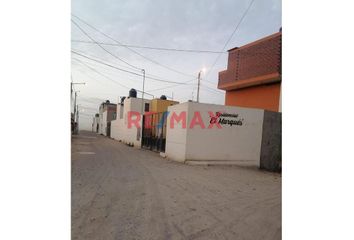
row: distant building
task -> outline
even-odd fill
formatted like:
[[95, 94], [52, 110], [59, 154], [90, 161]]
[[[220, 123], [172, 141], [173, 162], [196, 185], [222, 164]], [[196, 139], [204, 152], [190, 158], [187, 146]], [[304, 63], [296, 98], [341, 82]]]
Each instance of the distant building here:
[[[167, 100], [165, 96], [161, 96], [161, 98], [157, 99], [148, 100], [148, 99], [137, 98], [136, 89], [131, 89], [128, 97], [122, 97], [120, 102], [117, 106], [117, 119], [112, 122], [112, 138], [135, 147], [141, 147], [142, 143], [142, 139], [144, 134], [144, 129], [142, 129], [144, 125], [142, 116], [145, 114], [150, 114], [154, 113], [149, 120], [156, 120], [153, 122], [159, 122], [161, 119], [161, 115], [158, 115], [159, 112], [161, 114], [166, 111], [168, 107], [178, 103], [179, 102]], [[145, 130], [145, 135], [149, 130], [148, 134], [150, 138], [159, 138], [160, 134], [153, 129]], [[129, 126], [129, 119], [137, 119], [137, 122], [139, 122], [139, 127]]]
[[117, 104], [110, 103], [108, 99], [107, 101], [102, 103], [99, 108], [99, 126], [98, 133], [106, 136], [110, 136], [110, 131], [111, 121], [116, 119], [116, 112]]
[[99, 115], [98, 113], [94, 115], [96, 116], [94, 118], [93, 116], [92, 131], [93, 132], [94, 132], [98, 133], [99, 129]]
[[[141, 147], [141, 136], [142, 132], [141, 128], [131, 127], [130, 129], [128, 126], [128, 120], [129, 116], [128, 115], [132, 113], [137, 113], [131, 116], [134, 120], [137, 114], [141, 114], [144, 112], [149, 112], [151, 105], [151, 100], [136, 98], [136, 96], [131, 96], [124, 98], [122, 98], [121, 103], [117, 105], [117, 119], [112, 122], [112, 138], [121, 141], [130, 145]], [[140, 115], [140, 118], [139, 125], [142, 126], [142, 120]]]
[[226, 91], [225, 98], [225, 105], [230, 106], [237, 106], [263, 109], [272, 111], [281, 112], [281, 59], [282, 31], [271, 35], [248, 44], [238, 48], [238, 47], [228, 50], [229, 53], [227, 70], [219, 72], [219, 77], [218, 88]]

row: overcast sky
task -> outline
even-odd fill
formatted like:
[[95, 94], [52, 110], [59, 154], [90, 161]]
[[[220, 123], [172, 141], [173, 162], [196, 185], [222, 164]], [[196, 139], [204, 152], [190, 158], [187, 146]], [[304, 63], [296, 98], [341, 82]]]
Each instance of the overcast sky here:
[[[242, 16], [252, 0], [126, 0], [72, 0], [72, 13], [123, 44], [167, 48], [221, 51]], [[152, 75], [156, 78], [177, 82], [184, 82], [196, 78], [188, 84], [179, 85], [146, 79], [145, 91], [157, 97], [163, 94], [172, 97], [178, 101], [183, 102], [196, 97], [197, 76], [199, 71], [205, 67], [206, 71], [202, 76], [200, 95], [200, 102], [224, 104], [224, 91], [217, 90], [218, 72], [226, 69], [227, 63], [227, 54], [221, 54], [215, 66], [211, 68], [219, 54], [211, 53], [199, 53], [160, 51], [147, 49], [133, 48], [137, 52], [173, 70], [162, 67], [149, 61], [121, 46], [103, 46], [129, 64], [145, 70], [147, 75]], [[119, 71], [72, 54], [72, 77], [74, 82], [86, 82], [86, 85], [76, 85], [74, 90], [78, 90], [78, 103], [81, 109], [80, 118], [80, 129], [90, 129], [94, 113], [98, 112], [99, 103], [107, 99], [114, 103], [118, 102], [119, 97], [127, 95], [130, 90], [118, 84], [142, 90], [142, 77]], [[225, 50], [248, 43], [276, 32], [281, 28], [281, 0], [255, 0], [246, 16]], [[81, 53], [103, 60], [123, 69], [135, 72], [140, 72], [112, 56], [95, 44], [76, 42], [72, 42], [72, 49]], [[81, 22], [76, 17], [71, 18], [97, 42], [115, 43], [102, 35]], [[72, 23], [72, 40], [92, 41]], [[153, 91], [165, 87], [170, 87], [164, 90]], [[152, 97], [146, 94], [147, 99]]]

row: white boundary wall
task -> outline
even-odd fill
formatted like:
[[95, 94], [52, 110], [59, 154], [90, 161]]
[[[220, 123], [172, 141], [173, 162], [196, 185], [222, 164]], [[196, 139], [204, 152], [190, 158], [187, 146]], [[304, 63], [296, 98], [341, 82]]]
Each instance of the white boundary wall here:
[[[121, 141], [128, 144], [132, 144], [136, 147], [141, 147], [141, 139], [142, 129], [140, 128], [136, 128], [134, 124], [129, 130], [128, 125], [128, 112], [131, 111], [137, 112], [141, 114], [142, 110], [142, 98], [126, 98], [124, 101], [124, 107], [117, 103], [117, 119], [112, 121], [111, 122], [111, 138]], [[151, 104], [151, 100], [144, 99], [144, 104], [147, 103]], [[140, 126], [142, 126], [142, 118], [140, 121]], [[123, 114], [122, 119], [120, 113], [122, 112]], [[123, 108], [123, 111], [120, 109]]]
[[92, 131], [95, 132], [97, 131], [97, 125], [99, 125], [99, 117], [94, 116], [96, 117], [93, 118], [93, 122]]
[[168, 107], [168, 110], [169, 114], [167, 118], [166, 135], [166, 149], [165, 153], [167, 157], [176, 161], [184, 162], [186, 159], [186, 154], [187, 148], [186, 144], [187, 138], [187, 130], [186, 128], [182, 128], [182, 122], [176, 123], [174, 124], [174, 128], [170, 128], [171, 119], [171, 115], [174, 111], [178, 116], [181, 112], [186, 111], [187, 113], [185, 114], [188, 114], [188, 107], [187, 103], [183, 103]]
[[[170, 159], [183, 162], [188, 161], [221, 161], [240, 162], [252, 165], [259, 166], [261, 146], [263, 120], [264, 110], [220, 105], [196, 103], [192, 102], [186, 102], [186, 103], [175, 105], [168, 108], [169, 113], [167, 121], [166, 152], [166, 156]], [[214, 115], [218, 112], [233, 114], [238, 114], [238, 118], [232, 117], [220, 117], [229, 120], [242, 121], [242, 125], [223, 125], [221, 130], [214, 125], [212, 129], [208, 129], [210, 118], [208, 111], [212, 111]], [[182, 122], [176, 123], [174, 129], [170, 128], [171, 117], [174, 111], [177, 115], [183, 111], [186, 111], [187, 123], [187, 129], [182, 129]], [[195, 112], [200, 112], [205, 128], [203, 130], [198, 124], [193, 128], [189, 128]]]
[[100, 113], [99, 118], [99, 132], [97, 133], [101, 134], [104, 134], [106, 126], [106, 121], [104, 119], [105, 112], [101, 112], [103, 113]]
[[107, 136], [107, 116], [108, 112], [107, 110], [103, 112], [102, 120], [103, 122], [101, 131], [102, 131], [101, 133], [105, 136]]

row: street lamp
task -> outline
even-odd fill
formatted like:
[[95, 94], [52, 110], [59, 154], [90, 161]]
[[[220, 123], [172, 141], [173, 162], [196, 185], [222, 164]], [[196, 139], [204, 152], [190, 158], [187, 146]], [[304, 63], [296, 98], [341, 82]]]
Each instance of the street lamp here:
[[201, 74], [206, 72], [206, 68], [204, 67], [203, 67], [198, 74], [198, 81], [197, 96], [197, 101], [199, 104], [199, 96], [200, 84]]

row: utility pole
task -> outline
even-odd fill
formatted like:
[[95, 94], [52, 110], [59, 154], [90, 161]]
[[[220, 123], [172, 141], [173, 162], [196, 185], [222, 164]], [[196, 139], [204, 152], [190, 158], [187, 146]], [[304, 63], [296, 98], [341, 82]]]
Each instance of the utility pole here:
[[77, 105], [77, 119], [76, 117], [77, 121], [77, 125], [76, 130], [78, 135], [79, 129], [79, 108], [78, 110], [79, 105]]
[[144, 94], [145, 80], [145, 69], [142, 69], [143, 76], [143, 80], [142, 95], [142, 116], [144, 113]]
[[76, 106], [77, 92], [78, 92], [80, 91], [75, 91], [74, 105], [74, 121], [75, 119], [77, 109]]
[[72, 103], [72, 99], [73, 87], [73, 82], [72, 73], [71, 76], [71, 101]]
[[[79, 118], [78, 111], [78, 106], [76, 104], [77, 96], [77, 92], [79, 92], [80, 91], [75, 91], [74, 108], [73, 118], [74, 122], [74, 134], [77, 134], [78, 132], [78, 122]], [[76, 84], [81, 84], [85, 85], [85, 82], [76, 82], [78, 83], [73, 82], [73, 78], [71, 73], [71, 103], [72, 104], [72, 98], [73, 88], [74, 90], [73, 85]], [[70, 107], [71, 109], [72, 105]], [[76, 122], [75, 120], [76, 117]]]
[[201, 72], [202, 72], [201, 70], [198, 74], [198, 81], [197, 96], [197, 101], [199, 104], [199, 97], [200, 83]]
[[[72, 101], [73, 86], [75, 84], [80, 84], [85, 85], [85, 82], [80, 82], [74, 83], [72, 78], [72, 74], [71, 77], [71, 81], [72, 79], [71, 84], [71, 99]], [[75, 117], [75, 113], [76, 99], [76, 93], [75, 91], [75, 96], [74, 111], [74, 115]]]

